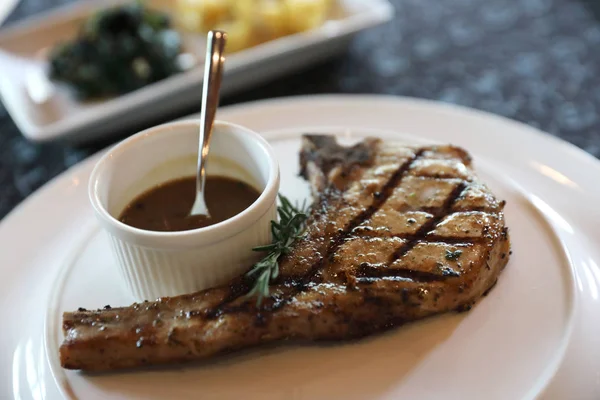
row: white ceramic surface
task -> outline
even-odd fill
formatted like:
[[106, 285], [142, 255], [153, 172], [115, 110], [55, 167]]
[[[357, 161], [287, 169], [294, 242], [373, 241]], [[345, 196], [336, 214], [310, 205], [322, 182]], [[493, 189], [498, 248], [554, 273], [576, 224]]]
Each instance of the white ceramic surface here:
[[261, 195], [250, 207], [230, 219], [201, 229], [179, 232], [156, 232], [138, 229], [120, 222], [118, 218], [124, 208], [140, 194], [159, 184], [174, 179], [196, 175], [199, 123], [192, 121], [180, 121], [158, 126], [138, 133], [116, 145], [101, 158], [92, 173], [89, 186], [89, 197], [99, 222], [107, 233], [127, 287], [136, 301], [153, 300], [160, 297], [184, 294], [223, 284], [241, 273], [261, 257], [252, 248], [269, 243], [271, 239], [271, 221], [276, 219], [277, 196], [279, 189], [279, 168], [271, 147], [261, 136], [240, 126], [219, 121], [215, 121], [210, 153], [207, 162], [207, 174], [225, 176], [246, 182], [260, 191]]
[[1, 1], [0, 2], [0, 25], [3, 25], [2, 24], [19, 2], [21, 0], [3, 0]]
[[[469, 312], [429, 318], [359, 342], [327, 346], [285, 346], [257, 349], [191, 366], [113, 374], [89, 375], [61, 370], [55, 353], [61, 340], [60, 315], [65, 310], [127, 304], [128, 298], [108, 257], [109, 243], [100, 234], [84, 189], [96, 158], [83, 162], [28, 199], [0, 224], [0, 316], [6, 322], [0, 347], [0, 398], [37, 399], [83, 398], [96, 399], [156, 398], [271, 399], [533, 399], [600, 399], [600, 321], [598, 315], [600, 278], [599, 217], [600, 188], [596, 183], [600, 170], [599, 161], [570, 145], [521, 124], [479, 112], [430, 102], [374, 96], [334, 96], [276, 100], [223, 109], [217, 118], [238, 123], [264, 133], [281, 163], [282, 193], [297, 199], [308, 196], [307, 184], [296, 176], [299, 133], [321, 131], [338, 134], [345, 142], [371, 134], [394, 140], [451, 142], [466, 148], [474, 155], [476, 168], [495, 193], [508, 201], [506, 215], [515, 251], [496, 288]], [[311, 115], [310, 123], [323, 127], [307, 128], [305, 115]], [[347, 128], [335, 128], [342, 120]], [[50, 215], [47, 204], [54, 204]]]
[[[200, 66], [138, 90], [108, 101], [83, 103], [74, 100], [66, 91], [50, 85], [45, 76], [46, 65], [44, 55], [58, 40], [65, 40], [73, 36], [84, 18], [96, 10], [109, 4], [122, 3], [129, 0], [90, 0], [77, 2], [42, 15], [36, 16], [0, 32], [0, 96], [6, 108], [24, 136], [33, 141], [67, 140], [80, 142], [100, 136], [104, 137], [145, 120], [154, 120], [200, 103], [205, 39], [202, 35], [183, 35], [184, 49], [194, 55]], [[390, 20], [394, 11], [387, 0], [335, 0], [335, 6], [328, 21], [317, 29], [281, 38], [229, 55], [225, 64], [222, 94], [226, 95], [281, 76], [337, 54], [344, 50], [354, 34]], [[171, 0], [150, 0], [151, 5], [169, 11]]]

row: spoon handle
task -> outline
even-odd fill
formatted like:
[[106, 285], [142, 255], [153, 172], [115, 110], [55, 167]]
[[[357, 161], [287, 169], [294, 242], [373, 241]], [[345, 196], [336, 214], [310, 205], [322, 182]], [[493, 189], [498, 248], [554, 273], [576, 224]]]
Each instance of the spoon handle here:
[[219, 94], [222, 78], [224, 59], [224, 50], [227, 37], [226, 33], [221, 31], [209, 31], [207, 37], [207, 43], [203, 86], [202, 93], [202, 100], [200, 120], [199, 151], [197, 178], [197, 186], [198, 192], [204, 193], [206, 159], [209, 151], [210, 140], [212, 133], [212, 128], [219, 101]]

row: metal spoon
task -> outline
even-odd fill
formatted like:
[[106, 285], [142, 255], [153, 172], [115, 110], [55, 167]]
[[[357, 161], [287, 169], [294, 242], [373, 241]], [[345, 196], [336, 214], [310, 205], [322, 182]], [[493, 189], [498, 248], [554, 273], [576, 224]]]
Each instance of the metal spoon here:
[[219, 100], [219, 92], [222, 78], [223, 66], [225, 59], [223, 54], [227, 37], [227, 33], [220, 31], [209, 31], [207, 37], [207, 44], [204, 75], [200, 121], [199, 144], [196, 184], [196, 197], [190, 215], [202, 215], [211, 217], [204, 198], [206, 173], [205, 172], [206, 161], [209, 151], [210, 140], [212, 133], [212, 128]]

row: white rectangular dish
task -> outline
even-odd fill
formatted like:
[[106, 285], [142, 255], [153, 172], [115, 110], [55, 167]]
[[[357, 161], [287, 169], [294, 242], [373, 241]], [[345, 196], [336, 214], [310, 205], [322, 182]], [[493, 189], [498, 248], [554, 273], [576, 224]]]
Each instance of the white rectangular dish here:
[[[0, 96], [4, 105], [24, 136], [34, 142], [61, 140], [80, 142], [109, 135], [114, 131], [121, 131], [148, 118], [158, 118], [195, 104], [199, 105], [203, 75], [202, 67], [197, 67], [129, 93], [106, 101], [80, 103], [66, 92], [50, 83], [45, 76], [46, 63], [43, 57], [44, 52], [58, 41], [73, 37], [82, 21], [94, 12], [111, 4], [122, 4], [125, 0], [89, 0], [75, 3], [29, 19], [0, 31]], [[309, 31], [284, 37], [231, 54], [226, 61], [222, 93], [226, 95], [281, 76], [337, 54], [344, 50], [354, 34], [389, 21], [393, 15], [393, 8], [387, 0], [338, 0], [330, 17], [321, 27]], [[183, 33], [184, 46], [194, 49], [194, 55], [204, 54], [204, 36]], [[170, 2], [166, 0], [152, 0], [150, 5], [164, 10]]]

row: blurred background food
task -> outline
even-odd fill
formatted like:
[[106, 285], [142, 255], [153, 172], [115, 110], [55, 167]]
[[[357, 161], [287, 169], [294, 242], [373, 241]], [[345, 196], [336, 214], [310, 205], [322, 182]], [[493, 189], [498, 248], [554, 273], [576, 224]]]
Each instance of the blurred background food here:
[[229, 33], [227, 51], [231, 52], [238, 51], [271, 40], [288, 35], [305, 31], [321, 26], [327, 19], [332, 6], [333, 0], [176, 0], [175, 20], [177, 25], [189, 32], [204, 33], [212, 29], [222, 29]]
[[67, 84], [76, 94], [79, 99], [86, 99], [123, 94], [168, 77], [181, 71], [178, 61], [178, 57], [181, 51], [181, 36], [171, 28], [169, 16], [162, 12], [151, 9], [138, 2], [110, 8], [98, 12], [86, 20], [81, 28], [77, 37], [70, 41], [59, 43], [52, 49], [49, 58], [49, 75], [51, 79]]
[[[327, 20], [334, 0], [177, 0], [158, 7], [152, 2], [140, 1], [128, 2], [123, 5], [108, 7], [99, 11], [85, 20], [76, 38], [55, 44], [49, 56], [49, 76], [53, 81], [65, 84], [75, 93], [77, 99], [86, 100], [110, 97], [127, 93], [166, 78], [189, 67], [182, 64], [183, 42], [182, 34], [204, 36], [210, 29], [221, 29], [228, 33], [227, 52], [232, 53], [275, 39], [319, 27]], [[202, 56], [200, 49], [191, 48], [186, 51]]]

